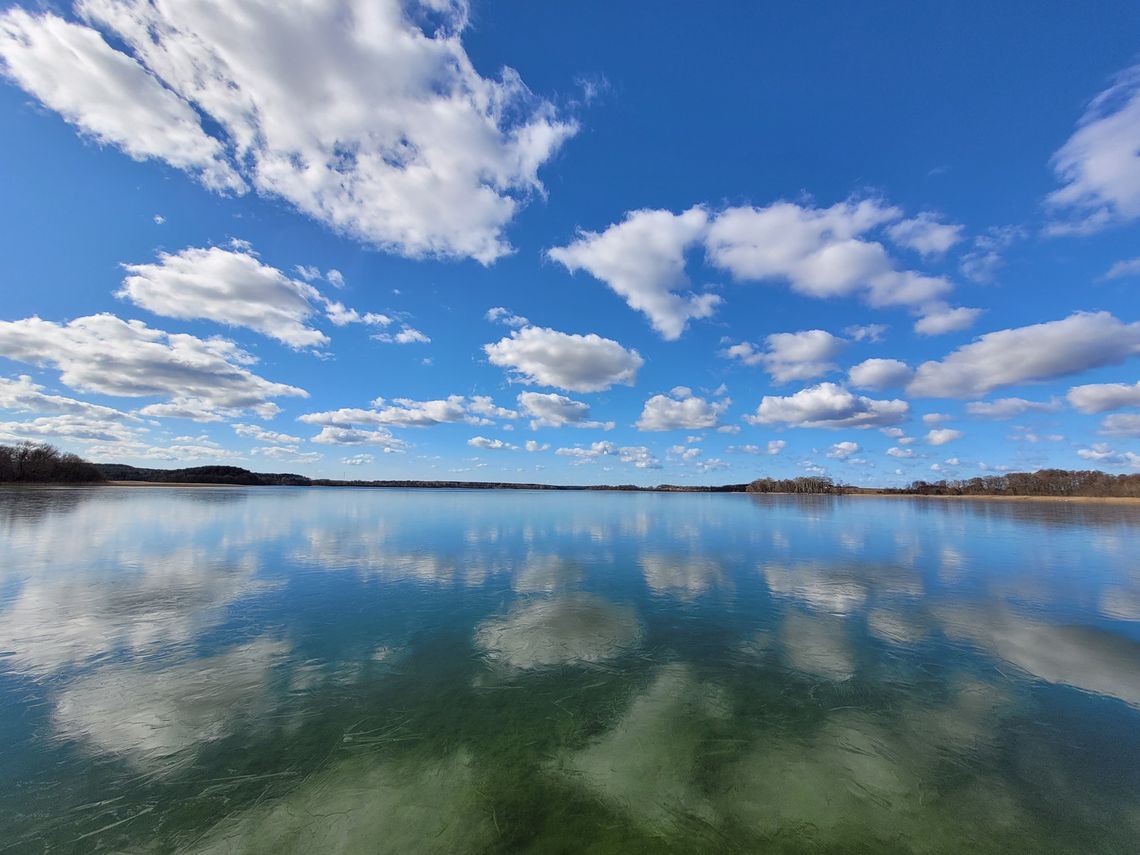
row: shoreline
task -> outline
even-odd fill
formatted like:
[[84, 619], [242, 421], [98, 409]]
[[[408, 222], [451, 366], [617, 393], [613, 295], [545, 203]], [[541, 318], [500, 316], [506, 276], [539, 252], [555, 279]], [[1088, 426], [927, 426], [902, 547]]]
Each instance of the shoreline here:
[[[289, 488], [327, 489], [331, 486], [336, 487], [399, 490], [474, 490], [556, 492], [602, 492], [675, 493], [702, 494], [720, 492], [758, 496], [834, 496], [840, 498], [869, 498], [974, 501], [1113, 504], [1140, 504], [1140, 497], [1050, 496], [1016, 495], [940, 495], [909, 493], [864, 492], [824, 493], [819, 494], [733, 491], [725, 491], [714, 488], [689, 490], [670, 488], [660, 489], [649, 487], [632, 489], [601, 485], [523, 485], [513, 486], [497, 485], [491, 486], [379, 485], [363, 484], [359, 485], [296, 485]], [[49, 484], [28, 486], [90, 486], [178, 488], [222, 488], [227, 489], [260, 488], [265, 485], [251, 485], [199, 482], [107, 481], [109, 482], [79, 485]]]

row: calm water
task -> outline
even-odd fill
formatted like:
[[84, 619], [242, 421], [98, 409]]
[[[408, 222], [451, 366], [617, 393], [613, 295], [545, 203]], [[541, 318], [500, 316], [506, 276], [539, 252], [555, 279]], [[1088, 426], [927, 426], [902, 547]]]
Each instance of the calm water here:
[[0, 852], [362, 853], [367, 852], [1136, 852], [1140, 833], [1140, 513], [1135, 507], [842, 498], [352, 490], [99, 488], [0, 491]]

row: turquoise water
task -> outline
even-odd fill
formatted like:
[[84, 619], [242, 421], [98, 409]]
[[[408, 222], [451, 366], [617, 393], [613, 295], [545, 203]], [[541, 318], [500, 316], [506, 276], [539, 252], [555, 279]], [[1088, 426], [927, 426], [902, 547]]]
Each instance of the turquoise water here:
[[734, 495], [107, 487], [0, 491], [0, 852], [366, 853], [377, 852], [872, 852], [1135, 853], [1140, 829], [1140, 516], [1135, 506]]

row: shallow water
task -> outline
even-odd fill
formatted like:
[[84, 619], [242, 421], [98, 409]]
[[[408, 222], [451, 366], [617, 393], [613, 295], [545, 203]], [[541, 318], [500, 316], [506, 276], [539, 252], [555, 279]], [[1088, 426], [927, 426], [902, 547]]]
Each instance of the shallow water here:
[[445, 852], [1136, 852], [1140, 823], [1140, 517], [1134, 506], [726, 495], [111, 487], [0, 491], [0, 852], [372, 853]]

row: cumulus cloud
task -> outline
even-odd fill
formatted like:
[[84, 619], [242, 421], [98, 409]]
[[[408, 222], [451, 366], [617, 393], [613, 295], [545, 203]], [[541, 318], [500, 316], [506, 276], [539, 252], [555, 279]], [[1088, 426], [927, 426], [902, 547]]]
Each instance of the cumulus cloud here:
[[308, 424], [345, 427], [364, 426], [407, 427], [426, 427], [439, 424], [460, 422], [475, 425], [491, 424], [487, 416], [499, 418], [515, 418], [519, 415], [514, 411], [498, 407], [486, 396], [476, 396], [468, 400], [465, 396], [453, 395], [443, 399], [420, 401], [404, 398], [390, 399], [378, 398], [372, 402], [372, 409], [346, 408], [330, 411], [307, 413], [298, 417], [298, 421]]
[[1067, 395], [1068, 402], [1080, 412], [1091, 414], [1129, 407], [1140, 407], [1140, 382], [1131, 385], [1123, 383], [1105, 384], [1089, 384], [1071, 388]]
[[1013, 225], [994, 226], [982, 234], [975, 237], [970, 251], [963, 254], [959, 267], [962, 274], [972, 281], [985, 284], [994, 283], [998, 271], [1005, 266], [1003, 253], [1018, 240], [1027, 236], [1027, 231], [1021, 226]]
[[731, 359], [736, 359], [747, 365], [762, 365], [777, 383], [810, 379], [834, 370], [838, 367], [831, 360], [843, 350], [847, 342], [823, 330], [816, 329], [790, 333], [776, 333], [766, 337], [766, 350], [760, 351], [747, 342], [731, 346], [721, 351], [721, 355]]
[[47, 439], [74, 440], [88, 442], [127, 443], [136, 441], [138, 430], [123, 423], [82, 414], [61, 414], [52, 416], [42, 416], [22, 421], [0, 421], [0, 438], [9, 441], [42, 441]]
[[278, 462], [294, 464], [306, 464], [313, 463], [321, 459], [323, 455], [317, 452], [303, 452], [297, 445], [287, 445], [285, 446], [269, 446], [254, 448], [251, 453], [256, 456], [266, 457]]
[[48, 413], [88, 420], [92, 422], [137, 420], [136, 416], [111, 408], [63, 396], [46, 393], [43, 386], [35, 383], [29, 375], [21, 375], [14, 379], [0, 377], [0, 409], [19, 412], [38, 413]]
[[925, 440], [929, 445], [940, 446], [961, 438], [964, 434], [958, 430], [945, 428], [933, 429], [926, 434]]
[[1114, 468], [1125, 468], [1140, 471], [1140, 454], [1129, 451], [1117, 452], [1108, 445], [1103, 443], [1098, 443], [1089, 448], [1077, 449], [1077, 455], [1083, 459]]
[[863, 341], [878, 342], [882, 340], [889, 328], [886, 324], [868, 324], [866, 325], [855, 325], [844, 328], [843, 333], [853, 341], [859, 342]]
[[966, 409], [969, 414], [980, 417], [1001, 420], [1016, 417], [1028, 412], [1055, 412], [1059, 407], [1057, 403], [1052, 401], [1044, 402], [1037, 402], [1015, 397], [1010, 397], [987, 402], [971, 402], [966, 405]]
[[1125, 437], [1140, 437], [1140, 414], [1114, 414], [1105, 417], [1102, 422], [1100, 431], [1103, 435]]
[[1112, 265], [1105, 275], [1105, 279], [1112, 279], [1133, 277], [1140, 276], [1140, 257], [1119, 261]]
[[914, 323], [914, 331], [922, 335], [933, 336], [964, 330], [972, 326], [984, 310], [977, 308], [959, 307], [953, 308], [943, 303], [936, 303], [924, 308], [923, 315]]
[[150, 328], [142, 321], [124, 321], [110, 313], [81, 317], [64, 324], [34, 318], [0, 323], [0, 355], [22, 362], [57, 367], [63, 384], [84, 391], [124, 397], [163, 397], [167, 403], [143, 407], [140, 414], [156, 416], [178, 416], [211, 420], [252, 411], [267, 419], [280, 410], [269, 398], [309, 396], [300, 388], [266, 380], [248, 370], [257, 360], [230, 340], [214, 337], [207, 339]]
[[797, 293], [822, 298], [860, 294], [873, 306], [921, 305], [937, 299], [950, 290], [951, 284], [946, 279], [898, 269], [882, 243], [863, 237], [869, 232], [901, 217], [901, 211], [872, 200], [842, 202], [829, 208], [815, 208], [781, 201], [764, 208], [740, 207], [727, 209], [710, 224], [706, 244], [710, 263], [731, 273], [737, 280], [786, 280]]
[[914, 395], [933, 397], [960, 397], [979, 396], [997, 388], [1057, 378], [1108, 365], [1117, 364], [1140, 352], [1140, 322], [1124, 324], [1106, 311], [1093, 313], [1079, 312], [1061, 320], [988, 333], [957, 349], [941, 361], [929, 361], [920, 365], [908, 389]]
[[279, 432], [271, 431], [257, 425], [237, 423], [231, 425], [236, 434], [241, 437], [253, 439], [264, 443], [289, 446], [299, 444], [304, 441], [300, 438]]
[[[157, 263], [124, 265], [128, 274], [116, 295], [158, 315], [181, 319], [205, 319], [229, 326], [247, 327], [295, 348], [325, 345], [330, 339], [307, 323], [321, 297], [311, 285], [289, 278], [278, 269], [262, 263], [251, 250], [239, 249], [229, 250], [216, 247], [205, 249], [191, 247], [174, 254], [161, 253]], [[350, 312], [337, 304], [341, 314]]]
[[600, 457], [608, 455], [616, 455], [618, 450], [616, 444], [608, 441], [597, 441], [586, 447], [579, 446], [559, 448], [555, 451], [555, 455], [573, 458], [576, 464], [592, 462]]
[[481, 77], [461, 44], [467, 5], [459, 0], [430, 0], [422, 8], [392, 0], [349, 0], [301, 4], [155, 4], [138, 0], [86, 0], [77, 6], [81, 23], [13, 8], [0, 16], [0, 57], [10, 78], [81, 131], [138, 159], [154, 158], [191, 173], [213, 191], [241, 193], [252, 187], [353, 238], [408, 256], [469, 257], [488, 264], [511, 250], [501, 232], [528, 197], [544, 191], [536, 173], [577, 130], [574, 122], [559, 117], [550, 103], [532, 95], [515, 72], [505, 67], [497, 80]]
[[476, 436], [469, 439], [467, 442], [468, 446], [485, 450], [518, 450], [518, 447], [499, 439], [493, 439], [481, 436]]
[[837, 384], [826, 382], [801, 390], [788, 397], [764, 396], [755, 414], [744, 417], [747, 422], [756, 425], [783, 424], [792, 427], [817, 428], [859, 428], [878, 427], [900, 423], [907, 417], [909, 405], [903, 400], [877, 400], [855, 395]]
[[692, 391], [685, 387], [677, 387], [668, 395], [657, 394], [651, 397], [645, 402], [642, 413], [636, 424], [637, 428], [644, 431], [693, 430], [716, 427], [718, 420], [730, 404], [729, 400], [711, 401], [693, 395]]
[[518, 402], [523, 413], [531, 417], [530, 427], [534, 430], [544, 427], [557, 427], [598, 428], [609, 430], [615, 426], [613, 422], [602, 422], [590, 419], [590, 405], [555, 393], [523, 392], [518, 397]]
[[485, 345], [484, 350], [492, 364], [509, 370], [522, 383], [550, 386], [576, 392], [593, 392], [606, 390], [617, 384], [633, 385], [644, 360], [637, 351], [624, 348], [617, 342], [594, 334], [582, 335], [559, 332], [552, 329], [531, 326], [512, 332], [510, 336], [495, 343]]
[[485, 315], [485, 319], [491, 322], [503, 324], [510, 327], [519, 328], [529, 325], [528, 319], [513, 313], [507, 308], [499, 306], [488, 309]]
[[368, 445], [382, 448], [385, 453], [401, 452], [407, 448], [407, 444], [393, 436], [390, 431], [384, 428], [377, 428], [372, 430], [326, 425], [310, 441], [318, 444], [339, 445]]
[[833, 459], [844, 460], [861, 450], [859, 444], [852, 441], [844, 441], [832, 445], [829, 450], [826, 456]]
[[366, 453], [352, 455], [341, 459], [341, 463], [351, 466], [360, 466], [374, 463], [374, 455]]
[[942, 222], [936, 213], [922, 212], [915, 217], [894, 223], [887, 228], [887, 233], [892, 241], [898, 245], [911, 249], [924, 256], [941, 256], [962, 240], [964, 229], [962, 225]]
[[772, 440], [767, 443], [766, 452], [769, 455], [778, 455], [786, 446], [786, 441], [782, 440]]
[[886, 452], [887, 455], [897, 459], [912, 459], [915, 455], [913, 449], [896, 447], [891, 447]]
[[535, 440], [528, 440], [525, 444], [525, 450], [528, 452], [539, 452], [548, 450], [550, 447], [550, 443], [541, 443]]
[[666, 340], [675, 340], [681, 336], [689, 320], [709, 317], [721, 301], [721, 297], [711, 293], [693, 294], [685, 270], [685, 252], [703, 238], [709, 216], [703, 207], [696, 206], [680, 214], [662, 210], [642, 210], [630, 212], [622, 222], [611, 225], [603, 233], [582, 231], [577, 240], [567, 246], [550, 249], [547, 255], [573, 272], [584, 269], [596, 278], [605, 282], [635, 310], [645, 314], [656, 331]]
[[877, 390], [906, 385], [913, 373], [909, 366], [902, 362], [894, 359], [872, 358], [864, 361], [852, 367], [848, 373], [849, 381], [854, 387]]
[[1119, 74], [1110, 87], [1095, 97], [1080, 120], [1076, 131], [1053, 156], [1053, 167], [1063, 186], [1048, 196], [1048, 203], [1056, 212], [1068, 215], [1067, 219], [1053, 223], [1049, 230], [1055, 234], [1091, 232], [1115, 222], [1131, 220], [1140, 217], [1140, 150], [1137, 145], [1140, 135], [1140, 65], [1135, 65]]
[[379, 333], [372, 336], [373, 339], [386, 343], [403, 344], [430, 343], [432, 339], [421, 331], [404, 323], [397, 333]]

